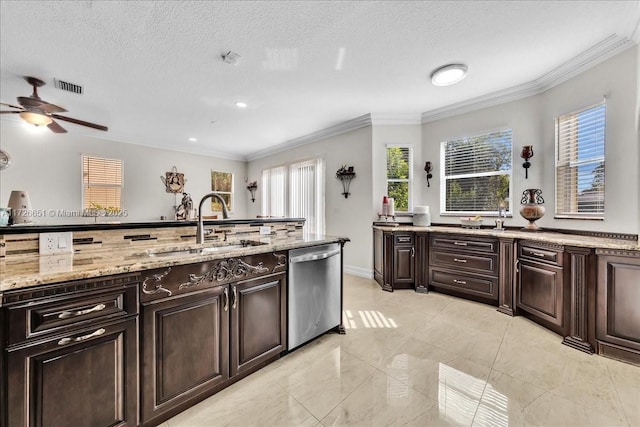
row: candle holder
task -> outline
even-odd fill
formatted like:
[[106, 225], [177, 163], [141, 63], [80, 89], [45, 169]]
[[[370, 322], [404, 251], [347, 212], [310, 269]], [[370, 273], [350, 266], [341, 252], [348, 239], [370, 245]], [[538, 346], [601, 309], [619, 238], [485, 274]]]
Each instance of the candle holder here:
[[250, 193], [252, 202], [255, 202], [255, 193], [258, 187], [256, 181], [252, 181], [254, 182], [250, 182], [247, 186], [247, 189]]
[[525, 168], [525, 179], [528, 179], [528, 170], [531, 165], [532, 164], [528, 161], [534, 155], [532, 146], [530, 145], [526, 145], [528, 146], [523, 146], [521, 154], [521, 157], [526, 160], [525, 161], [522, 166]]
[[428, 161], [426, 161], [424, 169], [426, 173], [427, 185], [429, 187], [430, 187], [430, 183], [429, 180], [434, 176], [431, 174], [432, 170], [432, 162]]

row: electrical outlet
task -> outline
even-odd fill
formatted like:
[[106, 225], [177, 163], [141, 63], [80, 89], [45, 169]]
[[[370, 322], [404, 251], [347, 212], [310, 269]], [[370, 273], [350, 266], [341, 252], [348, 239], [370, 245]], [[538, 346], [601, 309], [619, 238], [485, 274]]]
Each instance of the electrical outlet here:
[[60, 232], [58, 233], [39, 233], [39, 252], [41, 255], [45, 255], [65, 253], [73, 253], [73, 241], [72, 232]]
[[259, 230], [260, 234], [263, 235], [267, 235], [271, 234], [271, 227], [269, 226], [261, 226]]

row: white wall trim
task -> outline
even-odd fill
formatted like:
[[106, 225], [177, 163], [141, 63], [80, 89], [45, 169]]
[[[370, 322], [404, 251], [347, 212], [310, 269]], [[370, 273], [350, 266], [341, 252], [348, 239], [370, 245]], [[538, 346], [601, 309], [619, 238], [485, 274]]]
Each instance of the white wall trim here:
[[343, 267], [344, 273], [368, 279], [373, 279], [374, 277], [373, 270], [349, 265], [344, 265]]
[[633, 40], [613, 34], [591, 48], [571, 59], [548, 73], [533, 81], [461, 102], [425, 112], [421, 115], [423, 124], [469, 112], [513, 101], [542, 93], [599, 64], [629, 48], [637, 44]]

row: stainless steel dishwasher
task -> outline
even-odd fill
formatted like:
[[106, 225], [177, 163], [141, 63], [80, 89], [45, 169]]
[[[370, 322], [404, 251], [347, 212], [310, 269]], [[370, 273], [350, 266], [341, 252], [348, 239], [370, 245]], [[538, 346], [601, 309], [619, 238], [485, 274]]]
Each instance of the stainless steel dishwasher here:
[[293, 250], [289, 252], [288, 314], [288, 350], [291, 350], [341, 324], [341, 245], [336, 243]]

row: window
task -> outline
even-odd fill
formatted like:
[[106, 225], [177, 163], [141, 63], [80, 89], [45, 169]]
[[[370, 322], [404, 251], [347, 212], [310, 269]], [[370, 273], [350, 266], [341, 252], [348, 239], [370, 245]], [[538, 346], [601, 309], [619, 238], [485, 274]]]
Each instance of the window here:
[[387, 145], [387, 151], [386, 171], [387, 181], [387, 196], [394, 198], [395, 210], [401, 212], [407, 212], [411, 210], [412, 206], [412, 152], [411, 147], [403, 146]]
[[[221, 172], [211, 170], [211, 187], [212, 191], [218, 193], [224, 200], [230, 213], [233, 209], [232, 203], [233, 189], [233, 173]], [[212, 198], [211, 201], [211, 212], [222, 212], [222, 206], [218, 199]]]
[[441, 143], [441, 166], [440, 170], [441, 184], [441, 213], [454, 215], [465, 214], [498, 214], [500, 206], [504, 205], [506, 213], [511, 213], [512, 134], [511, 129], [488, 134], [445, 142]]
[[604, 102], [594, 106], [575, 112], [560, 116], [556, 120], [556, 218], [564, 218], [604, 219], [605, 189], [605, 116], [606, 110]]
[[318, 158], [263, 170], [262, 175], [262, 215], [273, 217], [298, 217], [306, 219], [304, 229], [307, 233], [323, 234], [325, 229], [324, 220], [325, 216], [324, 199], [324, 159]]
[[123, 182], [123, 162], [118, 159], [113, 159], [94, 157], [86, 155], [81, 155], [82, 166], [83, 192], [83, 209], [104, 209], [112, 211], [120, 211], [122, 207], [121, 204], [121, 197]]

